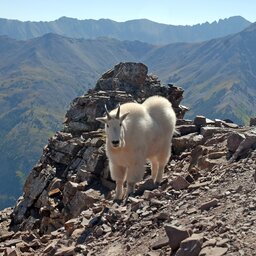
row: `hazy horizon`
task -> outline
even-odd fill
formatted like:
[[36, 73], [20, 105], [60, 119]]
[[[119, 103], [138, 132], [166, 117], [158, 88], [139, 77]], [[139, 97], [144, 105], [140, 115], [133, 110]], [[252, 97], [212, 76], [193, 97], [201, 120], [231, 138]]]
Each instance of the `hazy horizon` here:
[[239, 17], [239, 16], [243, 18], [252, 23], [254, 23], [253, 22], [247, 19], [242, 16], [239, 15], [233, 16], [223, 18], [216, 20], [210, 22], [206, 20], [206, 21], [200, 23], [188, 25], [176, 24], [169, 24], [152, 20], [148, 19], [149, 18], [131, 19], [123, 21], [119, 21], [108, 18], [104, 18], [94, 19], [91, 18], [87, 19], [81, 19], [74, 17], [62, 16], [53, 20], [41, 21], [23, 20], [7, 18], [4, 18], [0, 17], [0, 19], [5, 19], [17, 21], [26, 22], [52, 22], [58, 20], [62, 18], [75, 19], [80, 21], [87, 20], [93, 20], [97, 21], [102, 20], [109, 20], [120, 23], [124, 22], [128, 22], [134, 20], [143, 20], [143, 19], [151, 21], [157, 23], [166, 25], [183, 26], [192, 26], [209, 22], [207, 23], [211, 24], [215, 22], [220, 22], [221, 20], [225, 20], [234, 17]]
[[103, 19], [110, 19], [114, 21], [121, 22], [138, 19], [147, 19], [159, 23], [173, 25], [192, 25], [201, 24], [207, 22], [211, 23], [215, 21], [217, 22], [224, 19], [235, 16], [241, 16], [251, 22], [256, 22], [256, 17], [255, 13], [256, 5], [256, 1], [252, 0], [246, 0], [242, 1], [238, 0], [217, 0], [209, 2], [201, 0], [193, 0], [189, 1], [185, 0], [139, 0], [131, 0], [128, 2], [122, 2], [115, 0], [110, 0], [106, 2], [99, 0], [90, 1], [84, 0], [64, 0], [60, 1], [56, 0], [46, 0], [42, 1], [26, 0], [21, 1], [19, 0], [0, 0], [0, 18], [24, 21], [53, 21], [63, 17], [73, 18], [81, 20], [92, 19], [96, 20]]

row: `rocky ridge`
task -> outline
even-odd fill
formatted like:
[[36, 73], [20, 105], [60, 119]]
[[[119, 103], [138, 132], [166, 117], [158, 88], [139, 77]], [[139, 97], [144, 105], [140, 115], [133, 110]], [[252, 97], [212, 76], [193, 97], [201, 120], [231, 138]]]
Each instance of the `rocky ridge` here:
[[[67, 112], [63, 131], [57, 133], [51, 138], [36, 166], [32, 170], [24, 186], [24, 193], [13, 209], [9, 208], [0, 213], [0, 255], [174, 255], [255, 255], [256, 223], [255, 191], [256, 173], [256, 126], [243, 127], [221, 120], [210, 120], [202, 116], [197, 116], [193, 121], [183, 119], [187, 108], [181, 105], [183, 90], [173, 85], [163, 86], [155, 75], [148, 75], [147, 67], [140, 63], [120, 63], [104, 74], [98, 81], [95, 88], [72, 102]], [[104, 147], [105, 138], [104, 133], [95, 117], [104, 115], [104, 104], [111, 110], [119, 103], [135, 100], [141, 102], [148, 97], [156, 94], [164, 96], [171, 101], [178, 118], [176, 130], [180, 133], [173, 140], [173, 155], [165, 171], [164, 179], [158, 189], [153, 189], [148, 167], [145, 175], [145, 179], [138, 184], [135, 197], [130, 197], [126, 205], [119, 205], [113, 202], [113, 190], [115, 186], [109, 175], [108, 165]]]

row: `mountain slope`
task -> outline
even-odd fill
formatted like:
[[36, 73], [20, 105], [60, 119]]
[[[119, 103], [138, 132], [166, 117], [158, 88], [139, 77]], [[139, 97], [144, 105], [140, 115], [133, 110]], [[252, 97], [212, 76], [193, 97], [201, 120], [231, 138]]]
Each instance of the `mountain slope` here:
[[49, 22], [23, 22], [15, 20], [0, 19], [0, 35], [6, 35], [12, 38], [25, 40], [41, 36], [48, 33], [54, 33], [65, 36], [75, 38], [85, 38], [108, 37], [115, 38], [119, 40], [137, 40], [153, 44], [165, 44], [177, 42], [190, 42], [203, 41], [236, 33], [244, 29], [250, 25], [250, 22], [239, 16], [235, 16], [209, 24], [208, 22], [191, 26], [176, 26], [157, 23], [146, 19], [132, 20], [124, 22], [116, 22], [108, 19], [92, 20], [80, 20], [71, 18], [63, 17], [57, 20]]
[[9, 39], [4, 37], [0, 38], [0, 52], [1, 56], [0, 67], [0, 161], [0, 194], [4, 200], [4, 195], [11, 195], [17, 197], [21, 192], [19, 185], [20, 180], [16, 176], [16, 172], [20, 171], [26, 174], [38, 158], [49, 136], [55, 131], [60, 129], [65, 111], [72, 99], [84, 93], [87, 89], [92, 87], [101, 73], [120, 61], [134, 61], [136, 56], [153, 47], [137, 42], [121, 42], [110, 39], [100, 39], [96, 40], [72, 39], [52, 34], [48, 34], [42, 37], [23, 42]]
[[200, 113], [212, 118], [229, 118], [237, 123], [248, 122], [249, 117], [255, 115], [256, 103], [256, 81], [256, 46], [254, 42], [256, 41], [256, 24], [252, 24], [249, 28], [237, 34], [218, 39], [214, 39], [206, 42], [195, 44], [174, 44], [159, 48], [154, 50], [142, 60], [150, 66], [153, 72], [157, 72], [164, 81], [171, 83], [176, 83], [182, 86], [185, 90], [185, 98], [184, 103], [192, 108], [188, 116], [192, 117], [196, 114]]
[[256, 104], [255, 100], [256, 90], [255, 82], [256, 72], [255, 46], [256, 36], [256, 24], [252, 24], [249, 28], [237, 34], [201, 43], [178, 43], [165, 46], [154, 46], [136, 41], [132, 42], [103, 38], [95, 40], [73, 39], [51, 34], [26, 41], [19, 41], [0, 36], [0, 112], [0, 202], [0, 207], [10, 205], [10, 201], [4, 201], [5, 195], [17, 197], [21, 192], [19, 184], [22, 180], [22, 173], [26, 174], [37, 159], [49, 136], [61, 127], [65, 110], [72, 99], [82, 94], [89, 88], [93, 87], [100, 74], [119, 62], [131, 61], [144, 62], [149, 67], [149, 71], [158, 74], [163, 82], [175, 83], [185, 89], [185, 97], [184, 104], [191, 107], [188, 117], [192, 118], [197, 114], [203, 114], [210, 118], [228, 118], [239, 123], [248, 121], [249, 116], [255, 115]]
[[[255, 256], [256, 212], [255, 202], [256, 186], [256, 146], [255, 127], [219, 127], [220, 122], [214, 122], [201, 128], [197, 121], [178, 121], [177, 130], [181, 132], [175, 136], [172, 143], [173, 153], [167, 164], [162, 181], [158, 187], [152, 184], [150, 167], [146, 168], [144, 177], [136, 183], [133, 195], [117, 204], [115, 199], [115, 183], [110, 177], [107, 167], [109, 165], [105, 149], [106, 135], [94, 118], [103, 115], [105, 103], [111, 98], [111, 104], [146, 98], [154, 93], [163, 95], [171, 100], [174, 106], [181, 101], [183, 90], [175, 86], [163, 88], [153, 76], [147, 76], [146, 65], [134, 63], [122, 63], [113, 67], [112, 72], [104, 73], [95, 89], [80, 97], [76, 98], [66, 115], [69, 120], [66, 124], [70, 133], [60, 132], [51, 137], [41, 156], [40, 161], [31, 171], [24, 185], [23, 193], [15, 207], [0, 211], [0, 247], [3, 255], [64, 255], [131, 256], [147, 255], [194, 256], [198, 255], [217, 256], [225, 255], [234, 256], [242, 255]], [[74, 129], [73, 121], [87, 127], [87, 133]], [[129, 84], [129, 95], [120, 91]], [[78, 116], [86, 118], [78, 120]]]

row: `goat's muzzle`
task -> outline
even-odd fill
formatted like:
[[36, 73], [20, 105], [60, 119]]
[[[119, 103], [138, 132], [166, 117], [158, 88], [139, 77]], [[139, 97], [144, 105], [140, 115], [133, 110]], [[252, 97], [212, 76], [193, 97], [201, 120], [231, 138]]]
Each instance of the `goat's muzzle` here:
[[116, 148], [116, 147], [120, 147], [120, 141], [118, 140], [113, 140], [112, 142], [112, 146]]

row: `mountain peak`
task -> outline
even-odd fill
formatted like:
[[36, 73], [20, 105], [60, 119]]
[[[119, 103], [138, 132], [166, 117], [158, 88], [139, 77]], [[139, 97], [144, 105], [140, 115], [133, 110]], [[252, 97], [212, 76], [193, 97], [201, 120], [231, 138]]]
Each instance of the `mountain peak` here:
[[232, 17], [221, 19], [219, 19], [219, 22], [225, 22], [223, 21], [227, 22], [229, 21], [236, 22], [250, 22], [241, 16], [230, 16]]
[[76, 18], [69, 17], [65, 16], [63, 16], [56, 20], [57, 21], [63, 21], [67, 22], [75, 20], [79, 20]]

